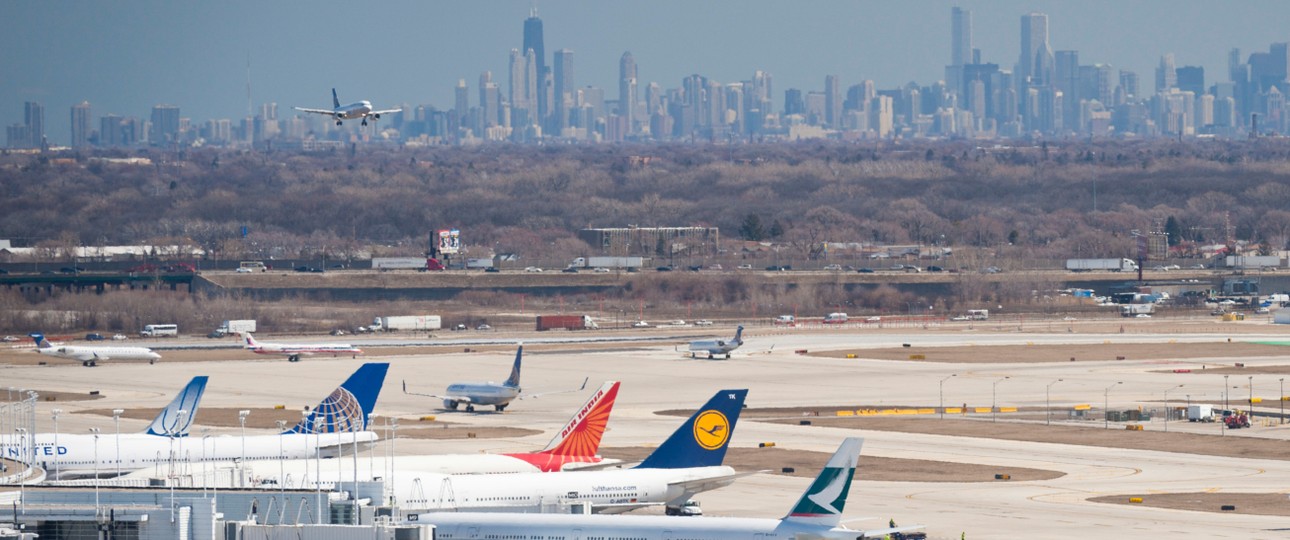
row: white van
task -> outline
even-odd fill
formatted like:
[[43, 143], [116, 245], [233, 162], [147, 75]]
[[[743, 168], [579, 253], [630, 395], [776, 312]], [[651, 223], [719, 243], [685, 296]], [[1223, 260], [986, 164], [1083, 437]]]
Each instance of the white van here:
[[831, 313], [826, 316], [823, 321], [824, 324], [843, 324], [848, 322], [848, 313], [836, 312], [835, 313]]
[[780, 315], [774, 319], [773, 323], [776, 325], [795, 325], [795, 317], [792, 315]]
[[144, 327], [140, 334], [143, 337], [177, 337], [178, 333], [177, 325], [173, 324], [151, 324]]

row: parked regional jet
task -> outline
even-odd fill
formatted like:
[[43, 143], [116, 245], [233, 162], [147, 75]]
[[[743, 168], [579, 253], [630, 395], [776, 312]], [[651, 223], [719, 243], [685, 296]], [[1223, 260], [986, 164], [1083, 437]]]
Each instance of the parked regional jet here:
[[[93, 439], [90, 435], [67, 433], [37, 433], [27, 438], [9, 439], [13, 444], [0, 444], [0, 454], [7, 458], [21, 460], [24, 454], [33, 453], [35, 461], [43, 463], [49, 477], [55, 479], [69, 472], [68, 455], [79, 456], [92, 454]], [[133, 444], [137, 441], [154, 441], [186, 436], [192, 424], [194, 415], [200, 403], [209, 377], [199, 376], [193, 378], [175, 397], [168, 405], [159, 412], [144, 432], [120, 434], [115, 437], [112, 446], [119, 437], [123, 444]], [[114, 465], [104, 466], [105, 471]]]
[[726, 359], [730, 359], [732, 351], [740, 347], [743, 343], [741, 336], [743, 330], [743, 326], [738, 326], [736, 333], [733, 339], [729, 341], [721, 340], [701, 340], [689, 342], [689, 351], [692, 358], [696, 357], [696, 353], [705, 352], [708, 354], [708, 359], [712, 359], [717, 355], [724, 354]]
[[368, 117], [378, 120], [382, 114], [400, 113], [402, 109], [374, 110], [370, 101], [364, 100], [344, 106], [340, 105], [335, 88], [333, 88], [333, 109], [319, 109], [296, 107], [294, 109], [302, 112], [332, 116], [335, 120], [337, 125], [341, 125], [343, 120], [362, 119], [361, 125], [366, 126]]
[[[197, 438], [175, 431], [175, 436], [122, 435], [118, 447], [115, 437], [102, 433], [98, 435], [60, 434], [56, 449], [52, 438], [35, 440], [35, 463], [48, 470], [59, 470], [62, 478], [115, 474], [116, 470], [142, 472], [155, 475], [158, 471], [151, 469], [165, 467], [168, 474], [193, 474], [191, 463], [272, 460], [275, 464], [280, 458], [333, 457], [355, 446], [367, 447], [377, 439], [376, 434], [367, 430], [367, 421], [377, 399], [388, 368], [388, 363], [367, 363], [361, 367], [313, 409], [310, 414], [293, 427], [279, 434], [246, 436], [222, 435]], [[166, 411], [177, 412], [174, 402]], [[185, 412], [197, 409], [194, 401]], [[189, 424], [194, 414], [183, 415]]]
[[449, 385], [444, 395], [426, 394], [408, 391], [406, 381], [402, 381], [404, 394], [418, 395], [442, 400], [446, 409], [456, 410], [460, 404], [466, 404], [466, 412], [474, 412], [476, 405], [486, 406], [491, 405], [500, 413], [514, 400], [535, 398], [546, 395], [579, 391], [584, 390], [589, 378], [585, 378], [581, 386], [576, 389], [524, 394], [520, 384], [521, 363], [523, 345], [519, 344], [510, 376], [501, 384], [493, 382], [462, 382]]
[[33, 333], [29, 335], [34, 339], [37, 346], [36, 352], [44, 355], [73, 360], [81, 361], [84, 366], [91, 367], [96, 366], [98, 360], [148, 360], [150, 364], [154, 364], [162, 356], [145, 347], [95, 346], [84, 346], [56, 345], [46, 340], [44, 335], [40, 333]]
[[407, 515], [407, 521], [434, 525], [436, 538], [443, 540], [482, 538], [626, 538], [642, 540], [663, 540], [677, 538], [701, 538], [710, 540], [835, 539], [889, 538], [893, 534], [923, 528], [917, 525], [864, 530], [841, 527], [841, 517], [857, 466], [862, 438], [846, 438], [787, 516], [777, 519], [753, 518], [646, 516], [625, 516], [459, 512], [440, 512]]
[[349, 344], [321, 344], [299, 343], [269, 343], [257, 341], [251, 333], [244, 333], [245, 349], [260, 354], [282, 355], [287, 356], [289, 362], [297, 362], [302, 355], [310, 356], [318, 354], [330, 354], [334, 357], [343, 354], [351, 354], [353, 359], [364, 351]]
[[286, 461], [284, 465], [266, 461], [251, 464], [251, 477], [264, 479], [265, 484], [293, 489], [315, 489], [319, 480], [323, 489], [350, 489], [349, 483], [381, 477], [387, 480], [386, 488], [405, 511], [484, 511], [539, 512], [568, 511], [572, 504], [584, 504], [599, 512], [623, 512], [638, 508], [663, 504], [677, 508], [697, 493], [729, 485], [740, 475], [722, 462], [748, 390], [721, 390], [686, 421], [642, 463], [634, 468], [568, 472], [456, 475], [447, 475], [415, 469], [415, 458], [400, 456], [389, 459], [374, 457], [347, 470], [346, 460], [337, 460], [342, 470], [319, 470], [318, 460], [302, 459]]

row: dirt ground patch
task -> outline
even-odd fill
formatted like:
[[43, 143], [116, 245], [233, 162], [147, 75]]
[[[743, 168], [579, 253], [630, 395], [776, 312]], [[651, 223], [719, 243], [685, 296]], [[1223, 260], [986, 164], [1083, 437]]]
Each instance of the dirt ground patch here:
[[[522, 437], [540, 433], [541, 431], [522, 428], [500, 427], [470, 427], [449, 422], [408, 419], [402, 419], [398, 434], [400, 438], [435, 439], [499, 438]], [[195, 425], [226, 428], [240, 427], [238, 415], [239, 410], [250, 410], [246, 420], [246, 427], [254, 429], [278, 429], [277, 421], [281, 420], [287, 428], [300, 421], [302, 410], [293, 408], [277, 409], [267, 408], [249, 409], [215, 408], [198, 408]], [[156, 408], [125, 409], [122, 417], [141, 420], [152, 420], [160, 410]], [[108, 409], [90, 409], [80, 413], [111, 417], [112, 411]], [[378, 419], [372, 430], [385, 435], [385, 422]]]
[[[1186, 453], [1226, 457], [1283, 460], [1290, 460], [1283, 441], [1240, 436], [1219, 436], [1202, 434], [1155, 431], [1126, 431], [1122, 424], [1113, 424], [1110, 429], [1101, 429], [1100, 422], [1089, 426], [1051, 425], [951, 418], [867, 417], [800, 417], [769, 419], [770, 422], [796, 425], [807, 419], [815, 426], [995, 439], [1170, 452], [1186, 449]], [[818, 408], [809, 410], [830, 412], [838, 409]]]
[[[101, 399], [105, 397], [100, 393], [51, 391], [35, 390], [40, 401], [85, 401]], [[8, 392], [4, 392], [0, 394], [0, 402], [10, 401], [10, 396]], [[21, 399], [22, 396], [15, 392], [12, 397], [14, 401]]]
[[[1007, 475], [1011, 481], [1048, 480], [1064, 476], [1062, 472], [1028, 468], [1002, 467], [924, 460], [865, 456], [862, 451], [855, 479], [870, 481], [921, 482], [997, 482], [996, 475]], [[830, 457], [829, 453], [771, 447], [767, 448], [729, 448], [724, 463], [740, 471], [752, 471], [763, 470], [773, 474], [811, 478], [815, 477]], [[602, 457], [638, 463], [655, 449], [646, 447], [601, 448]], [[784, 472], [789, 467], [793, 472]]]
[[912, 355], [922, 355], [915, 361], [951, 363], [1030, 363], [1086, 361], [1193, 359], [1223, 357], [1290, 357], [1290, 347], [1242, 342], [1204, 342], [1200, 343], [1130, 343], [1108, 344], [1028, 345], [929, 347], [915, 345], [911, 347], [825, 351], [810, 354], [819, 357], [846, 358], [851, 353], [862, 359], [897, 360], [911, 360]]
[[[542, 430], [508, 427], [487, 427], [455, 426], [439, 423], [426, 423], [431, 425], [426, 427], [408, 428], [401, 426], [398, 432], [399, 438], [431, 439], [433, 440], [478, 438], [482, 439], [501, 438], [518, 438], [542, 433]], [[436, 428], [434, 424], [438, 424]]]
[[[1147, 494], [1129, 494], [1098, 497], [1087, 499], [1092, 502], [1112, 504], [1145, 506], [1171, 509], [1236, 514], [1290, 516], [1290, 507], [1287, 503], [1287, 493], [1235, 493], [1213, 492], [1195, 492], [1191, 493]], [[1143, 502], [1135, 503], [1129, 499], [1141, 496]], [[1235, 506], [1233, 510], [1222, 510], [1225, 505]]]

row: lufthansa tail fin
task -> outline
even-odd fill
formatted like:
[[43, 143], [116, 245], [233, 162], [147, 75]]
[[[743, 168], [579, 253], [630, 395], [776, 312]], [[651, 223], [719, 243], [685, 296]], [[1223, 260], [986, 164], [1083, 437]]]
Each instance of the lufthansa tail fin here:
[[517, 387], [520, 385], [520, 381], [521, 365], [523, 345], [520, 343], [516, 354], [511, 373], [504, 383], [506, 386]]
[[285, 432], [283, 434], [302, 433], [327, 433], [363, 431], [367, 429], [367, 421], [381, 390], [389, 365], [388, 363], [365, 363], [344, 382], [314, 408], [310, 415]]
[[196, 414], [208, 380], [208, 376], [197, 376], [192, 379], [175, 397], [169, 405], [160, 411], [146, 430], [146, 434], [167, 437], [186, 437]]
[[856, 469], [863, 439], [853, 437], [845, 439], [798, 502], [782, 520], [820, 526], [835, 527], [840, 524], [841, 517]]
[[721, 465], [748, 391], [744, 389], [732, 390], [721, 390], [683, 424], [661, 445], [635, 468], [681, 468], [715, 466]]
[[597, 455], [602, 438], [620, 386], [619, 381], [608, 381], [597, 390], [540, 453], [554, 455], [584, 457], [593, 457]]
[[338, 109], [340, 108], [340, 104], [335, 88], [333, 88], [332, 91], [333, 97], [333, 101], [334, 109]]
[[37, 348], [42, 349], [52, 348], [52, 344], [46, 340], [44, 335], [41, 333], [33, 333], [28, 336], [32, 337], [36, 344]]

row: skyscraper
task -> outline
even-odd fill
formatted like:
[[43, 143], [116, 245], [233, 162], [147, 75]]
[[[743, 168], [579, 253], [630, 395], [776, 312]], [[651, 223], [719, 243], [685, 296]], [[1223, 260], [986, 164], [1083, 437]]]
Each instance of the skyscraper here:
[[1174, 56], [1171, 52], [1162, 56], [1159, 64], [1156, 70], [1156, 81], [1155, 92], [1158, 93], [1166, 91], [1171, 88], [1177, 87], [1177, 75]]
[[25, 124], [28, 130], [28, 146], [34, 148], [40, 148], [44, 143], [45, 136], [44, 121], [44, 109], [42, 104], [38, 102], [25, 102], [24, 111]]
[[1034, 76], [1037, 62], [1037, 57], [1042, 49], [1048, 49], [1048, 18], [1046, 14], [1034, 12], [1021, 16], [1021, 51], [1016, 74], [1020, 85], [1029, 77]]
[[560, 49], [554, 53], [553, 58], [554, 79], [553, 84], [553, 115], [552, 122], [555, 129], [555, 135], [559, 135], [562, 130], [568, 126], [568, 117], [570, 108], [573, 103], [573, 93], [576, 88], [574, 81], [573, 60], [573, 51], [568, 49]]
[[840, 88], [840, 83], [836, 75], [827, 75], [825, 82], [824, 124], [831, 128], [838, 129], [841, 127], [840, 122], [842, 115], [842, 102], [843, 98]]
[[153, 144], [164, 144], [177, 142], [179, 131], [180, 107], [171, 105], [155, 105], [152, 110], [151, 120], [152, 126], [149, 138], [149, 142]]
[[626, 119], [628, 134], [634, 130], [634, 120], [637, 97], [637, 67], [632, 54], [628, 51], [624, 53], [620, 59], [619, 88], [619, 98], [618, 115]]
[[951, 15], [951, 66], [959, 66], [974, 63], [972, 56], [973, 47], [972, 42], [972, 12], [959, 7], [953, 7]]
[[537, 17], [536, 7], [531, 9], [530, 15], [524, 22], [521, 56], [526, 56], [528, 51], [532, 50], [535, 63], [532, 69], [532, 77], [530, 81], [533, 102], [530, 107], [535, 108], [536, 118], [531, 118], [536, 124], [546, 120], [549, 108], [547, 100], [550, 93], [547, 82], [550, 78], [550, 72], [545, 60], [545, 55], [543, 29], [543, 21]]
[[91, 104], [87, 101], [83, 101], [82, 103], [72, 106], [70, 111], [71, 127], [71, 146], [76, 147], [84, 147], [89, 145], [90, 134], [92, 130], [91, 115]]

